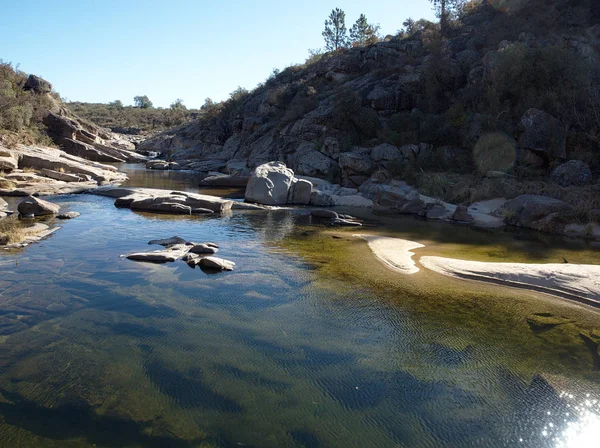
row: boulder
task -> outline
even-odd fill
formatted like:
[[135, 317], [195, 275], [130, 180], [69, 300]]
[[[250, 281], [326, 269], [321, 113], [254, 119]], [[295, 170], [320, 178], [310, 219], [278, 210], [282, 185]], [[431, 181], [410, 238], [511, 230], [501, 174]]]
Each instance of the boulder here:
[[177, 214], [192, 215], [192, 207], [179, 202], [171, 201], [169, 197], [159, 197], [155, 198], [151, 197], [152, 198], [145, 198], [135, 199], [128, 205], [132, 210], [136, 210], [157, 213]]
[[60, 210], [60, 206], [38, 198], [33, 196], [29, 196], [20, 203], [17, 208], [19, 213], [22, 215], [29, 215], [40, 216], [57, 214]]
[[18, 158], [16, 153], [0, 147], [0, 170], [7, 171], [14, 170], [18, 168]]
[[146, 162], [146, 169], [157, 170], [169, 170], [170, 166], [169, 162], [162, 160], [150, 160]]
[[282, 205], [287, 203], [288, 198], [288, 194], [294, 179], [294, 173], [281, 162], [269, 162], [256, 168], [250, 179], [246, 188], [245, 197], [246, 201], [262, 204], [271, 205]]
[[352, 220], [340, 218], [337, 218], [330, 221], [329, 225], [334, 226], [358, 227], [363, 225], [362, 224], [358, 222]]
[[550, 179], [555, 183], [564, 187], [575, 186], [580, 186], [590, 184], [592, 180], [592, 174], [589, 166], [584, 162], [577, 160], [572, 160], [560, 165], [553, 170], [550, 175]]
[[312, 189], [312, 184], [310, 181], [302, 179], [295, 179], [291, 191], [291, 203], [301, 205], [309, 205], [310, 201]]
[[339, 164], [342, 170], [354, 173], [362, 173], [366, 174], [370, 172], [372, 167], [372, 161], [367, 152], [365, 151], [355, 151], [341, 154], [339, 158]]
[[216, 270], [223, 270], [232, 271], [235, 265], [235, 263], [224, 259], [210, 256], [201, 258], [199, 264], [202, 268]]
[[518, 143], [520, 148], [531, 151], [543, 156], [547, 160], [562, 159], [566, 158], [566, 133], [564, 125], [558, 120], [552, 116], [542, 111], [535, 109], [529, 109], [523, 115], [517, 129], [519, 136]]
[[500, 214], [505, 214], [507, 223], [524, 227], [532, 228], [535, 222], [544, 218], [553, 213], [571, 209], [570, 205], [560, 200], [545, 196], [537, 195], [521, 195], [505, 203], [502, 209], [497, 212]]
[[371, 154], [371, 159], [377, 163], [393, 160], [400, 159], [402, 156], [402, 154], [398, 148], [388, 143], [384, 143], [377, 146], [372, 149]]
[[52, 92], [52, 84], [42, 78], [32, 74], [30, 74], [25, 84], [25, 90], [31, 90], [37, 93], [44, 94]]
[[469, 214], [468, 209], [466, 206], [462, 205], [458, 205], [453, 215], [452, 216], [452, 220], [460, 222], [469, 222], [473, 221], [473, 217]]
[[214, 254], [218, 252], [218, 248], [217, 248], [212, 245], [206, 244], [207, 243], [203, 243], [201, 244], [197, 244], [193, 246], [188, 251], [194, 254]]

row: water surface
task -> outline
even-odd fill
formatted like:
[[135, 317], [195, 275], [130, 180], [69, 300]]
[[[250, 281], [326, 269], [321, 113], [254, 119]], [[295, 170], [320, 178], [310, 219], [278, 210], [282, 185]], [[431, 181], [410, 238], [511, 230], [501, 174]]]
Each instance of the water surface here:
[[[49, 239], [18, 252], [2, 253], [0, 266], [0, 447], [147, 447], [252, 446], [270, 447], [507, 446], [596, 446], [600, 395], [600, 315], [595, 310], [536, 293], [450, 279], [424, 271], [410, 278], [382, 269], [363, 243], [347, 233], [314, 225], [303, 209], [267, 212], [239, 211], [224, 217], [188, 217], [145, 214], [112, 207], [113, 199], [84, 195], [51, 198], [64, 208], [81, 212], [81, 218], [59, 223], [63, 227]], [[492, 233], [408, 219], [390, 221], [368, 216], [366, 231], [426, 241], [424, 253], [469, 254], [481, 259], [546, 261], [565, 255], [594, 262], [598, 254], [590, 244], [523, 234]], [[180, 262], [162, 265], [135, 263], [118, 256], [148, 248], [148, 240], [175, 235], [196, 241], [213, 240], [221, 245], [220, 255], [237, 263], [236, 271], [211, 275]], [[199, 192], [191, 173], [132, 172], [130, 184]]]

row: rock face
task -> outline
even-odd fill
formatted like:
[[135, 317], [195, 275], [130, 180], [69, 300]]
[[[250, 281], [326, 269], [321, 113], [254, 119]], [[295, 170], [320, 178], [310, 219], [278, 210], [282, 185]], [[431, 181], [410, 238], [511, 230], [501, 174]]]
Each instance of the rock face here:
[[561, 159], [566, 158], [566, 133], [564, 125], [554, 117], [542, 111], [535, 109], [529, 109], [523, 115], [517, 129], [520, 134], [518, 142], [520, 148], [526, 150], [532, 151], [548, 160]]
[[294, 179], [294, 172], [286, 167], [286, 165], [280, 162], [269, 162], [256, 168], [249, 180], [246, 188], [245, 201], [269, 205], [283, 205], [288, 203], [288, 195]]
[[38, 198], [31, 196], [29, 196], [20, 203], [17, 208], [20, 214], [26, 216], [40, 216], [56, 214], [60, 211], [60, 206]]
[[578, 160], [572, 160], [560, 165], [551, 172], [550, 179], [555, 183], [564, 187], [573, 186], [580, 186], [590, 184], [592, 180], [592, 173], [589, 166], [583, 162]]
[[26, 82], [25, 87], [28, 90], [32, 90], [37, 93], [41, 94], [50, 93], [52, 90], [52, 84], [42, 78], [32, 74], [30, 74]]
[[539, 195], [521, 195], [505, 203], [502, 209], [497, 212], [506, 214], [506, 222], [510, 224], [530, 228], [536, 228], [536, 222], [541, 220], [554, 213], [571, 209], [570, 205], [557, 199]]

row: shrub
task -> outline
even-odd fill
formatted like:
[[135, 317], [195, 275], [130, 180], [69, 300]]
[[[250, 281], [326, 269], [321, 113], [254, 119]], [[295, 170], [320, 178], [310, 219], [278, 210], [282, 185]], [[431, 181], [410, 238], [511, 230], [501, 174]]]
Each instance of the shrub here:
[[489, 133], [480, 137], [473, 150], [473, 159], [479, 172], [483, 174], [489, 171], [507, 171], [514, 167], [516, 159], [516, 145], [513, 139], [502, 133]]
[[18, 216], [15, 214], [8, 217], [0, 218], [0, 245], [5, 245], [13, 243], [17, 243], [21, 241], [25, 238], [26, 233], [23, 226], [19, 220], [18, 221]]

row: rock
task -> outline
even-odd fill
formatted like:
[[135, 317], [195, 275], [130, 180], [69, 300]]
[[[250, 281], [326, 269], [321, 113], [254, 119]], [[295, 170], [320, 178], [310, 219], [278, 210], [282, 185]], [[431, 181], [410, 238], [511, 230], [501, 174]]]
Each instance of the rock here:
[[60, 206], [38, 198], [33, 196], [29, 196], [21, 202], [18, 206], [18, 210], [21, 215], [29, 215], [40, 216], [56, 214], [60, 211]]
[[246, 188], [249, 178], [249, 176], [218, 174], [220, 175], [215, 175], [209, 176], [200, 181], [200, 186], [217, 187], [229, 187], [236, 188], [241, 187]]
[[201, 267], [207, 269], [232, 271], [236, 263], [221, 258], [213, 257], [209, 256], [207, 257], [201, 258], [199, 263]]
[[80, 216], [80, 214], [79, 212], [71, 211], [72, 212], [67, 212], [57, 215], [57, 218], [63, 220], [67, 220], [76, 218]]
[[587, 236], [587, 231], [586, 226], [580, 224], [572, 223], [565, 225], [565, 226], [563, 231], [565, 235], [575, 237], [583, 237]]
[[83, 178], [74, 174], [70, 174], [62, 172], [52, 170], [44, 168], [40, 169], [40, 174], [44, 176], [49, 178], [66, 182], [79, 182], [84, 180]]
[[310, 201], [312, 189], [312, 184], [310, 181], [302, 179], [295, 179], [291, 191], [292, 191], [290, 203], [294, 204], [303, 205], [309, 205]]
[[8, 206], [8, 204], [4, 199], [0, 198], [0, 209], [4, 209], [3, 210], [7, 208]]
[[371, 154], [371, 159], [376, 162], [380, 162], [394, 160], [401, 158], [402, 154], [398, 148], [388, 143], [384, 143], [379, 145], [372, 149]]
[[326, 156], [320, 152], [313, 149], [314, 145], [307, 145], [306, 147], [297, 149], [293, 157], [289, 158], [297, 173], [307, 176], [318, 176], [327, 177], [330, 172], [337, 166], [336, 162], [332, 159]]
[[156, 198], [148, 198], [134, 199], [128, 206], [133, 210], [137, 210], [157, 213], [180, 214], [191, 215], [193, 209], [189, 206], [178, 202], [171, 202], [169, 197], [160, 197]]
[[169, 246], [176, 245], [187, 244], [187, 241], [177, 236], [173, 236], [173, 237], [165, 239], [162, 239], [152, 240], [147, 243], [150, 245], [159, 245], [167, 247]]
[[553, 213], [571, 209], [570, 205], [560, 200], [540, 195], [521, 195], [505, 203], [502, 209], [497, 211], [498, 214], [507, 216], [506, 221], [510, 224], [531, 228], [534, 223]]
[[169, 162], [161, 160], [150, 160], [146, 162], [146, 169], [157, 170], [169, 170], [170, 166]]
[[468, 209], [467, 207], [462, 205], [458, 205], [453, 215], [452, 216], [452, 220], [462, 222], [469, 222], [473, 221], [473, 217], [469, 214]]
[[217, 248], [211, 245], [207, 244], [196, 244], [190, 248], [189, 252], [196, 254], [214, 254], [218, 252]]
[[331, 219], [338, 219], [339, 217], [337, 212], [330, 210], [320, 209], [316, 209], [318, 210], [313, 210], [311, 211], [311, 215], [318, 218]]
[[42, 78], [32, 74], [30, 74], [25, 84], [25, 90], [32, 90], [37, 93], [42, 94], [50, 93], [52, 90], [52, 84]]
[[175, 261], [181, 258], [188, 253], [190, 246], [181, 244], [171, 246], [166, 249], [152, 252], [145, 252], [130, 254], [125, 257], [131, 260], [140, 261], [162, 263]]
[[564, 125], [558, 120], [552, 116], [542, 111], [535, 109], [529, 109], [523, 115], [517, 129], [519, 136], [518, 142], [521, 149], [529, 150], [544, 156], [546, 160], [562, 159], [566, 158], [566, 133]]
[[335, 226], [353, 226], [355, 227], [362, 226], [362, 224], [358, 222], [346, 219], [338, 218], [337, 219], [333, 219], [330, 223], [330, 225]]
[[10, 171], [14, 170], [18, 168], [18, 158], [16, 153], [12, 151], [0, 147], [0, 170]]
[[434, 204], [428, 208], [426, 212], [426, 216], [428, 219], [439, 220], [449, 219], [454, 213], [441, 204]]
[[289, 169], [281, 162], [269, 162], [256, 168], [248, 183], [245, 194], [245, 201], [270, 205], [282, 205], [287, 203], [289, 190], [292, 184], [294, 177], [293, 171]]
[[212, 214], [216, 213], [212, 210], [205, 208], [192, 208], [191, 213], [194, 214], [200, 215], [201, 214]]
[[372, 160], [366, 152], [362, 151], [356, 151], [352, 152], [342, 153], [339, 158], [339, 164], [343, 171], [348, 171], [354, 173], [362, 173], [367, 174], [371, 171], [372, 165]]
[[101, 150], [91, 144], [86, 143], [74, 139], [66, 138], [61, 139], [61, 149], [67, 153], [87, 160], [104, 163], [121, 163], [126, 161], [126, 159], [117, 155], [111, 154]]
[[584, 162], [577, 160], [572, 160], [560, 165], [553, 170], [550, 175], [550, 179], [555, 183], [564, 187], [573, 186], [580, 186], [590, 184], [592, 180], [592, 174], [589, 166]]

